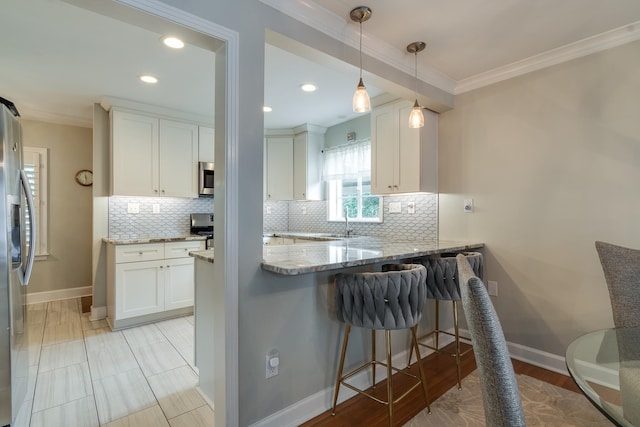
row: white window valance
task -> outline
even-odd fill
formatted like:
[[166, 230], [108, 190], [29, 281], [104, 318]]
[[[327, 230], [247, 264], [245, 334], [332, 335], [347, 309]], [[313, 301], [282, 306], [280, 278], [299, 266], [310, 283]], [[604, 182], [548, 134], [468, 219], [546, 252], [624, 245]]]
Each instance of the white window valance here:
[[325, 180], [348, 179], [354, 179], [360, 176], [370, 176], [371, 170], [371, 141], [368, 139], [354, 143], [324, 150], [324, 170], [323, 177]]

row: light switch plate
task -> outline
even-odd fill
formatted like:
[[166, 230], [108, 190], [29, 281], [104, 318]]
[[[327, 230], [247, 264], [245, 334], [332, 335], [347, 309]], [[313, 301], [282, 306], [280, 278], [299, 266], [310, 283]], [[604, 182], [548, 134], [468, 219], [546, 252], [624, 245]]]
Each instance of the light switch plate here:
[[401, 203], [399, 202], [390, 202], [389, 205], [389, 213], [401, 213]]
[[411, 201], [407, 203], [407, 213], [411, 214], [415, 214], [415, 202], [413, 201]]
[[469, 213], [473, 212], [473, 199], [464, 199], [464, 207], [463, 205], [464, 212]]

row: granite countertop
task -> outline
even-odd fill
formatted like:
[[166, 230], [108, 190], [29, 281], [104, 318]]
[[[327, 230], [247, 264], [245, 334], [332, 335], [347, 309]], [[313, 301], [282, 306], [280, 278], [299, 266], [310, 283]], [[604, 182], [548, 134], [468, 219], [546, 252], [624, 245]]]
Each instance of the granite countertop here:
[[[332, 241], [323, 241], [285, 245], [264, 245], [263, 250], [263, 256], [262, 269], [284, 275], [295, 275], [320, 271], [340, 269], [388, 261], [394, 261], [416, 257], [484, 248], [484, 243], [476, 243], [436, 240], [400, 241], [386, 238], [364, 237], [351, 237]], [[273, 233], [279, 236], [285, 236], [285, 233]], [[306, 237], [307, 233], [300, 233]]]
[[159, 237], [145, 237], [127, 238], [123, 237], [117, 238], [103, 238], [102, 241], [109, 244], [118, 245], [141, 244], [146, 243], [162, 243], [166, 242], [189, 241], [202, 241], [206, 240], [206, 236], [194, 235], [188, 235], [177, 236]]
[[189, 252], [189, 255], [197, 259], [199, 259], [210, 263], [214, 263], [214, 250], [215, 249], [211, 248], [210, 249], [198, 251], [193, 251]]

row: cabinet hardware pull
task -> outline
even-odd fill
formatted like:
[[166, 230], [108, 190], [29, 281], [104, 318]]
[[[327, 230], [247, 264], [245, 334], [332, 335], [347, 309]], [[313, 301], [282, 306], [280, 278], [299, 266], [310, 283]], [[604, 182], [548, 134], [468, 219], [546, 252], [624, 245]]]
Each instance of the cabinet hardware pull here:
[[143, 255], [143, 252], [141, 251], [140, 250], [139, 255]]

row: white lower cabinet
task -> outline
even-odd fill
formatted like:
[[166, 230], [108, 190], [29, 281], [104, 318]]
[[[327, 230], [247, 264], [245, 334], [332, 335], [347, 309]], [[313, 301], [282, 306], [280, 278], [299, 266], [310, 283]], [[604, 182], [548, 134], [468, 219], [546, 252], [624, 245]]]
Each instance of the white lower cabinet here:
[[114, 330], [188, 313], [193, 310], [194, 300], [194, 259], [188, 255], [190, 251], [205, 249], [205, 241], [181, 241], [179, 242], [151, 243], [126, 245], [109, 245], [107, 253], [108, 270], [107, 275], [107, 309], [109, 321]]

